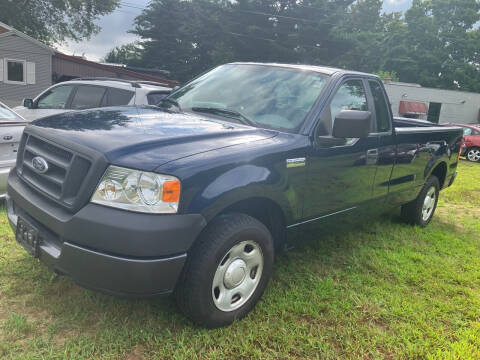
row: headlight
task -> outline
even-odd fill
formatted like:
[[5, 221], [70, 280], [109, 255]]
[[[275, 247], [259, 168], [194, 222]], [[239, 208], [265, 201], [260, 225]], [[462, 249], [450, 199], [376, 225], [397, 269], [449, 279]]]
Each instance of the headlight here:
[[114, 166], [109, 166], [102, 178], [95, 192], [92, 197], [91, 202], [117, 208], [133, 211], [149, 213], [177, 213], [181, 188], [179, 180], [172, 176], [140, 171]]

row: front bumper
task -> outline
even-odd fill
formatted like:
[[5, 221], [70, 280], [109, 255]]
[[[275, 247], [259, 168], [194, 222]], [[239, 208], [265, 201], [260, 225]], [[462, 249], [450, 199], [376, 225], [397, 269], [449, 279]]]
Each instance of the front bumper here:
[[7, 213], [11, 226], [15, 230], [18, 216], [24, 218], [37, 228], [40, 240], [39, 249], [39, 259], [56, 272], [67, 275], [82, 286], [114, 294], [132, 296], [151, 296], [171, 292], [174, 288], [181, 272], [187, 256], [187, 251], [206, 224], [205, 219], [200, 214], [177, 215], [154, 215], [129, 212], [89, 203], [74, 215], [36, 193], [21, 180], [13, 169], [8, 180]]

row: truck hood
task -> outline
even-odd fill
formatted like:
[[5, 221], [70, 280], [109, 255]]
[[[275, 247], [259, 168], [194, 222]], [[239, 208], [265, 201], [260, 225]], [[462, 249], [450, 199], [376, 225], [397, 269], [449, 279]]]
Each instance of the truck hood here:
[[172, 112], [167, 110], [151, 107], [116, 107], [110, 108], [65, 113], [40, 119], [30, 124], [27, 129], [33, 127], [35, 131], [54, 141], [59, 138], [73, 142], [101, 153], [108, 159], [111, 164], [148, 171], [152, 171], [163, 164], [185, 157], [225, 147], [248, 143], [270, 138], [277, 135], [276, 131], [255, 128], [231, 122], [227, 122], [195, 114]]

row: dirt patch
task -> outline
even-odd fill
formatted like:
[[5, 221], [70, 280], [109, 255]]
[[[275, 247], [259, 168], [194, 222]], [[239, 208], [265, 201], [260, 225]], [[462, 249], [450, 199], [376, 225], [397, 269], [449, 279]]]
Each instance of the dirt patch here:
[[143, 353], [144, 355], [145, 349], [145, 347], [141, 345], [136, 345], [131, 352], [126, 355], [124, 359], [127, 360], [143, 360], [144, 358]]

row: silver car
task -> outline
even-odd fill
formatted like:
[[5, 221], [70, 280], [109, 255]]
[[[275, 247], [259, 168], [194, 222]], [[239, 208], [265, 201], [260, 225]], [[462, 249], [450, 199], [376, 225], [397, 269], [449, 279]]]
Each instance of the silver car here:
[[172, 89], [157, 83], [104, 78], [82, 78], [68, 81], [53, 85], [40, 94], [34, 99], [24, 99], [23, 106], [14, 107], [14, 110], [28, 121], [32, 121], [40, 118], [70, 111], [112, 106], [141, 105], [155, 105], [159, 103], [161, 99], [167, 96]]
[[25, 119], [0, 102], [0, 198], [4, 198], [6, 194], [7, 179], [10, 170], [15, 164], [18, 150], [18, 146], [25, 126], [27, 123]]

